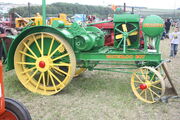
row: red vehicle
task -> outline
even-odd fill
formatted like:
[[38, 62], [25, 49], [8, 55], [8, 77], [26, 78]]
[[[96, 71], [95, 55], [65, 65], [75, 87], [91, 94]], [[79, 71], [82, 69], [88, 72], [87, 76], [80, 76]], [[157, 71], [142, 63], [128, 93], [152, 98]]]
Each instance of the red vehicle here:
[[106, 33], [105, 36], [105, 46], [113, 46], [114, 44], [114, 25], [112, 21], [113, 20], [109, 21], [108, 21], [96, 23], [91, 23], [88, 25], [96, 27], [102, 30]]
[[14, 100], [9, 98], [5, 98], [4, 93], [3, 77], [2, 63], [0, 60], [0, 120], [31, 120], [31, 117], [27, 109], [20, 103]]

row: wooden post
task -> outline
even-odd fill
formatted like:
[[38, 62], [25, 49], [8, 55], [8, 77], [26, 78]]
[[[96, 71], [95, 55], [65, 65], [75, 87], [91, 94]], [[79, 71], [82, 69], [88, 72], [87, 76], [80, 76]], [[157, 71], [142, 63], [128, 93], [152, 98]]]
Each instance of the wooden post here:
[[165, 63], [164, 64], [163, 62], [162, 67], [165, 73], [170, 84], [175, 94], [178, 95], [178, 94], [172, 82], [172, 79], [171, 79], [169, 74], [166, 68]]

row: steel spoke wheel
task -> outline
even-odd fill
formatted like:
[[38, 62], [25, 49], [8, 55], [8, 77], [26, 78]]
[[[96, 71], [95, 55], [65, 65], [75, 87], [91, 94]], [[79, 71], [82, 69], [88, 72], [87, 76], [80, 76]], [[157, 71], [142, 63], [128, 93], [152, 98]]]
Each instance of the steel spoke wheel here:
[[18, 77], [22, 84], [30, 91], [44, 95], [50, 95], [55, 94], [63, 89], [70, 81], [73, 77], [75, 72], [76, 62], [74, 53], [70, 45], [62, 38], [56, 35], [50, 33], [44, 32], [39, 32], [41, 33], [37, 33], [31, 34], [23, 39], [19, 44], [17, 48], [16, 48], [14, 60], [15, 70]]
[[131, 78], [131, 86], [134, 93], [137, 98], [147, 103], [154, 103], [160, 99], [160, 97], [164, 95], [165, 89], [165, 83], [162, 76], [161, 75], [158, 71], [153, 68], [149, 67], [143, 67], [138, 69], [133, 73], [133, 74]]

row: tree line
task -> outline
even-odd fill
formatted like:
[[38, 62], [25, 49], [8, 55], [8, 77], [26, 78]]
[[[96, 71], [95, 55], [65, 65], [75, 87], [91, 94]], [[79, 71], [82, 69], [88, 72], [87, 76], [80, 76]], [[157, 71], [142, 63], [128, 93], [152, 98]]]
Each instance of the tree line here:
[[[46, 6], [46, 9], [47, 17], [58, 17], [56, 16], [60, 13], [65, 13], [70, 16], [73, 16], [75, 14], [82, 14], [91, 15], [95, 15], [102, 18], [107, 18], [109, 14], [113, 14], [114, 13], [112, 9], [107, 7], [99, 6], [86, 5], [82, 5], [77, 3], [73, 4], [71, 3], [67, 3], [57, 2], [59, 3], [54, 3]], [[19, 7], [10, 9], [9, 13], [15, 12], [17, 13], [23, 17], [28, 17], [29, 13], [28, 8], [28, 6], [24, 6], [26, 7]], [[34, 16], [35, 13], [39, 13], [42, 14], [42, 11], [41, 6], [30, 6], [30, 16]]]

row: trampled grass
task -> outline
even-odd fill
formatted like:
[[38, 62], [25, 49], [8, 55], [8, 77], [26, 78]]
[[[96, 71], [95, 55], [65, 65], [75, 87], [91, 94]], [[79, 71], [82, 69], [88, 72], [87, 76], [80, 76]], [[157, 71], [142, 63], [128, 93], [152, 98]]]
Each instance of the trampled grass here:
[[[5, 89], [6, 97], [13, 98], [23, 103], [27, 107], [31, 114], [33, 120], [145, 120], [143, 119], [152, 120], [178, 120], [180, 115], [180, 104], [179, 100], [172, 100], [168, 103], [160, 103], [150, 104], [144, 103], [137, 99], [133, 94], [130, 85], [130, 74], [116, 73], [105, 72], [101, 71], [87, 71], [82, 75], [78, 77], [73, 79], [71, 82], [64, 90], [57, 94], [52, 96], [43, 96], [36, 94], [32, 93], [23, 87], [17, 78], [14, 71], [9, 71], [4, 74]], [[169, 70], [178, 91], [180, 91], [180, 56], [180, 51], [177, 57], [173, 59], [171, 63], [169, 63]], [[165, 40], [161, 41], [161, 48], [164, 58], [167, 58], [169, 54], [169, 40]]]

